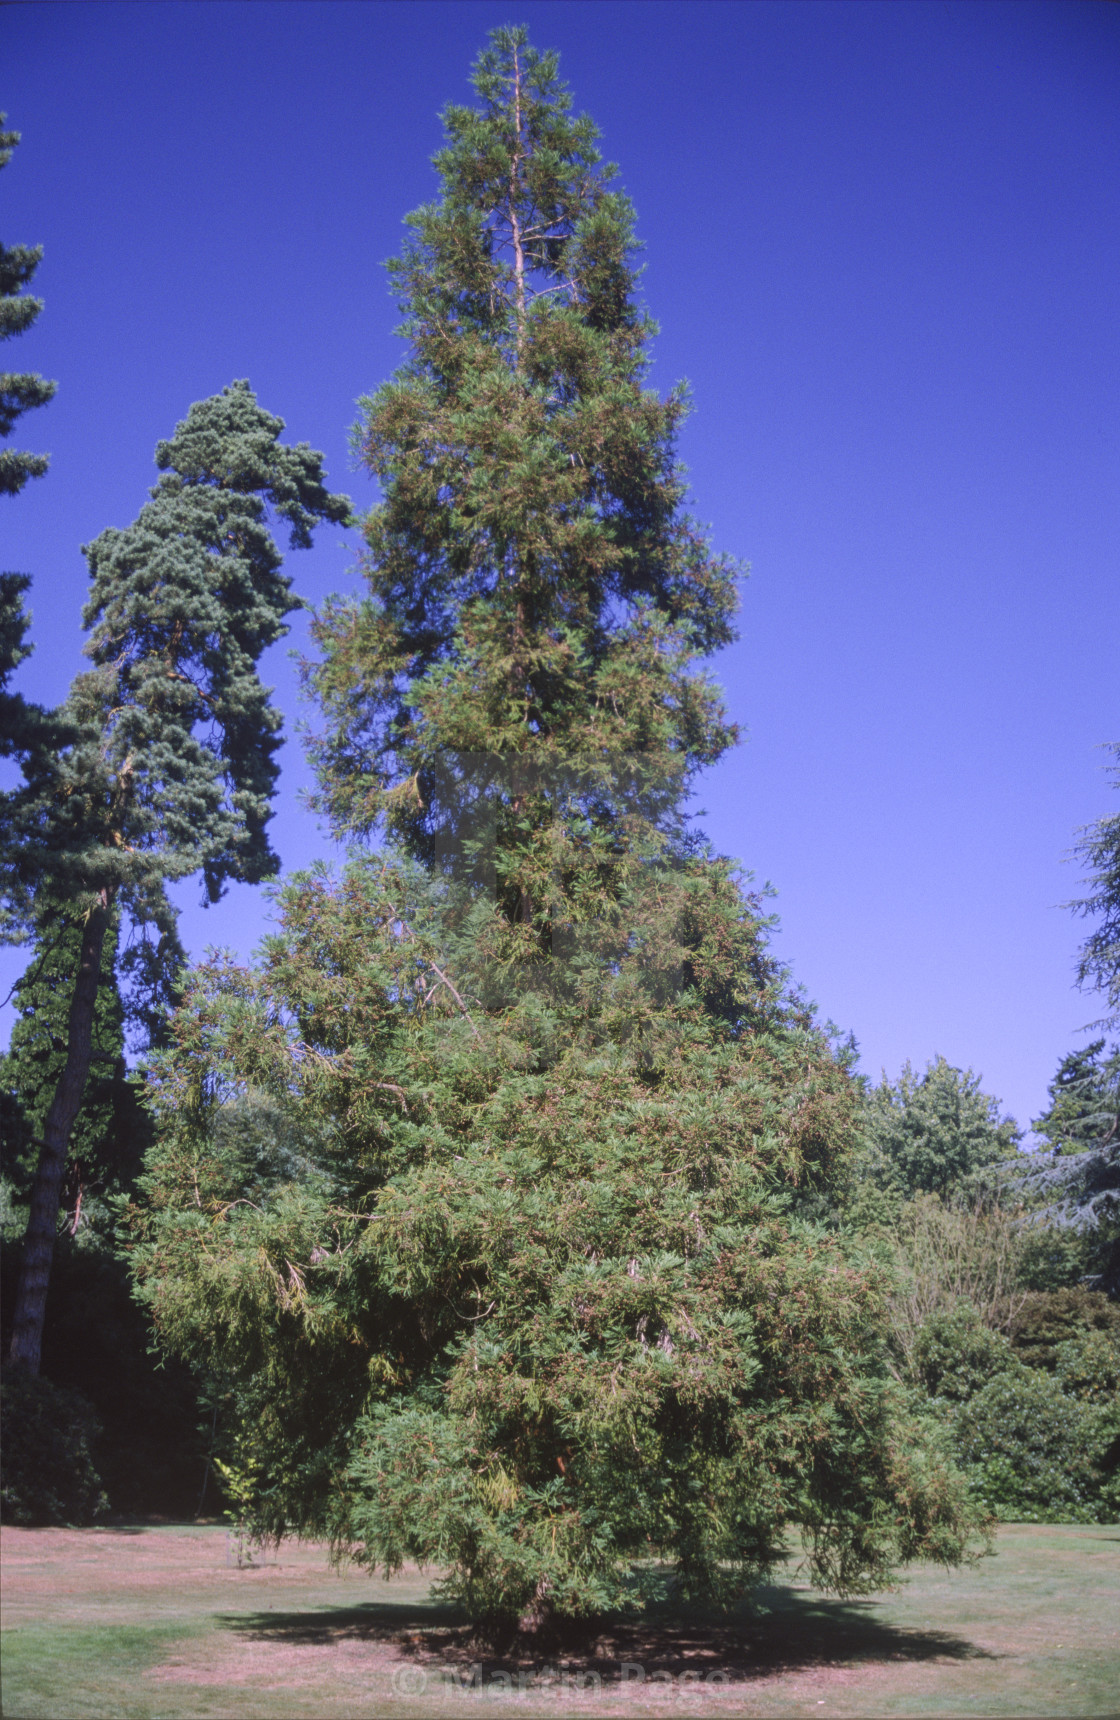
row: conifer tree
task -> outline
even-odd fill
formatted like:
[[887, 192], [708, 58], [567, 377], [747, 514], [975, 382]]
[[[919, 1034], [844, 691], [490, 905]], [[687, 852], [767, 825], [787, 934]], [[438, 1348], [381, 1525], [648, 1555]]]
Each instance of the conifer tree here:
[[[33, 650], [27, 638], [31, 620], [24, 605], [24, 597], [30, 586], [30, 575], [0, 572], [0, 758], [24, 759], [32, 749], [46, 745], [56, 734], [43, 710], [8, 687], [14, 672]], [[14, 866], [16, 860], [7, 851], [7, 817], [3, 821], [4, 833], [0, 838], [0, 856], [7, 866]], [[0, 795], [0, 814], [8, 802], [8, 794]], [[5, 903], [6, 912], [0, 922], [0, 929], [11, 910]]]
[[994, 1171], [1014, 1158], [1021, 1133], [1013, 1118], [1001, 1115], [998, 1100], [981, 1090], [980, 1079], [972, 1070], [959, 1070], [939, 1055], [920, 1074], [906, 1061], [895, 1084], [885, 1078], [867, 1093], [862, 1116], [862, 1147], [858, 1167], [859, 1176], [905, 1200], [926, 1193], [947, 1198], [981, 1190]]
[[292, 545], [307, 547], [316, 521], [348, 519], [349, 503], [324, 488], [321, 458], [306, 445], [281, 445], [282, 421], [264, 412], [243, 381], [198, 404], [155, 453], [162, 475], [135, 522], [125, 530], [109, 529], [85, 550], [93, 582], [84, 616], [93, 668], [76, 679], [62, 714], [73, 738], [69, 745], [35, 751], [16, 810], [25, 880], [36, 891], [81, 909], [82, 930], [66, 1032], [66, 1057], [43, 1127], [23, 1254], [10, 1360], [37, 1373], [53, 1243], [68, 1147], [87, 1085], [105, 936], [119, 909], [173, 941], [174, 921], [164, 883], [201, 870], [208, 900], [217, 900], [226, 880], [260, 881], [277, 867], [266, 836], [281, 722], [256, 671], [260, 653], [285, 633], [285, 616], [297, 606], [268, 525], [268, 509], [288, 524]]
[[[0, 246], [0, 339], [7, 339], [26, 331], [34, 322], [43, 308], [43, 301], [22, 291], [31, 282], [42, 256], [42, 246]], [[18, 419], [27, 411], [51, 401], [58, 385], [32, 373], [1, 373], [0, 378], [0, 439], [10, 436]], [[0, 448], [0, 493], [17, 494], [31, 477], [44, 475], [50, 462], [48, 456]], [[0, 130], [0, 169], [7, 165], [20, 138], [19, 132]], [[7, 117], [0, 113], [0, 128]]]
[[[27, 639], [29, 619], [23, 602], [31, 580], [25, 573], [0, 572], [0, 758], [23, 758], [32, 747], [48, 744], [52, 735], [44, 712], [7, 687], [15, 670], [32, 651]], [[0, 246], [0, 341], [27, 331], [43, 308], [41, 300], [21, 290], [31, 281], [42, 255], [42, 247]], [[9, 880], [15, 860], [9, 845], [8, 794], [0, 795], [0, 938], [18, 941], [26, 934], [27, 893]], [[0, 438], [7, 439], [23, 412], [50, 401], [58, 385], [29, 373], [4, 373], [0, 375]], [[31, 476], [42, 476], [47, 470], [49, 457], [0, 448], [0, 494], [17, 494]], [[0, 129], [0, 170], [8, 164], [21, 134]], [[1, 129], [7, 116], [0, 113]]]
[[[1077, 983], [1082, 989], [1099, 991], [1104, 996], [1108, 1013], [1096, 1024], [1111, 1030], [1120, 1028], [1120, 812], [1101, 818], [1080, 832], [1075, 856], [1086, 866], [1091, 894], [1070, 904], [1076, 913], [1096, 921], [1080, 949], [1077, 967]], [[1109, 772], [1120, 788], [1120, 741], [1107, 748], [1115, 758]]]
[[[37, 926], [32, 961], [13, 991], [18, 1012], [7, 1054], [0, 1058], [0, 1142], [3, 1176], [17, 1202], [27, 1197], [38, 1158], [37, 1146], [67, 1054], [67, 1017], [81, 941], [82, 923], [56, 911]], [[117, 976], [119, 929], [113, 924], [105, 940], [91, 1036], [90, 1066], [83, 1102], [71, 1133], [62, 1203], [72, 1235], [88, 1220], [91, 1200], [128, 1187], [138, 1170], [148, 1131], [137, 1088], [128, 1080], [125, 1059], [125, 1011]]]
[[388, 834], [385, 850], [355, 857], [343, 878], [299, 877], [280, 896], [281, 926], [254, 970], [214, 961], [195, 975], [151, 1084], [159, 1127], [132, 1220], [133, 1272], [164, 1344], [197, 1364], [223, 1368], [234, 1400], [223, 1458], [259, 1528], [323, 1533], [370, 1566], [422, 1559], [445, 1568], [444, 1590], [496, 1628], [592, 1614], [637, 1593], [634, 1561], [667, 1560], [685, 1596], [724, 1599], [774, 1567], [790, 1523], [801, 1525], [815, 1579], [850, 1592], [880, 1582], [900, 1558], [962, 1558], [974, 1525], [934, 1433], [915, 1425], [888, 1367], [882, 1276], [852, 1239], [813, 1220], [851, 1150], [856, 1100], [848, 1072], [768, 954], [759, 903], [689, 829], [681, 807], [694, 774], [734, 732], [697, 659], [729, 638], [733, 572], [686, 516], [674, 445], [684, 395], [659, 400], [642, 381], [651, 324], [635, 298], [633, 217], [557, 78], [555, 56], [534, 53], [523, 30], [497, 30], [474, 70], [479, 107], [447, 109], [439, 200], [414, 214], [404, 255], [392, 265], [413, 353], [404, 369], [366, 403], [355, 441], [384, 498], [366, 522], [368, 597], [326, 606], [315, 626], [323, 656], [307, 673], [326, 720], [316, 745], [321, 801], [341, 835]]
[[695, 772], [734, 740], [717, 691], [696, 660], [731, 639], [735, 565], [713, 553], [681, 505], [685, 487], [674, 444], [687, 401], [682, 387], [663, 401], [643, 384], [654, 325], [636, 299], [634, 212], [600, 158], [589, 117], [574, 118], [552, 55], [538, 55], [515, 30], [496, 34], [474, 70], [482, 110], [451, 105], [444, 114], [448, 145], [435, 157], [442, 197], [411, 215], [404, 254], [389, 265], [413, 356], [389, 383], [363, 402], [354, 447], [385, 495], [367, 521], [366, 601], [328, 606], [315, 626], [324, 657], [309, 676], [329, 724], [317, 743], [323, 802], [340, 830], [365, 833], [379, 820], [425, 861], [462, 833], [477, 797], [485, 802], [502, 898], [513, 915], [547, 930], [550, 880], [563, 874], [568, 908], [601, 866], [633, 851], [641, 833], [677, 828], [679, 804]]
[[[1120, 1293], [1120, 1045], [1100, 1039], [1064, 1058], [1048, 1090], [1052, 1104], [1034, 1126], [1052, 1143], [1056, 1161], [1033, 1171], [1023, 1183], [1043, 1205], [1041, 1215], [1056, 1224], [1090, 1233], [1099, 1287], [1113, 1295]], [[1120, 812], [1080, 830], [1075, 853], [1086, 867], [1091, 894], [1070, 904], [1075, 912], [1095, 922], [1079, 953], [1076, 978], [1081, 989], [1099, 991], [1105, 998], [1107, 1014], [1094, 1024], [1113, 1032], [1120, 1026]], [[1120, 787], [1120, 742], [1108, 746], [1116, 761], [1109, 771]]]

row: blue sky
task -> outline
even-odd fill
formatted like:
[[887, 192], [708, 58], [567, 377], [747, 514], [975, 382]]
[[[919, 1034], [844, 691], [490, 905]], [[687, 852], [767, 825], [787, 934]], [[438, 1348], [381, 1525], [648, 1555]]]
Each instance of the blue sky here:
[[[653, 382], [689, 378], [696, 408], [681, 441], [698, 512], [718, 545], [753, 564], [743, 590], [742, 639], [716, 665], [748, 740], [708, 776], [701, 799], [713, 840], [778, 889], [778, 948], [825, 1014], [856, 1035], [869, 1074], [942, 1054], [974, 1069], [1022, 1122], [1039, 1111], [1054, 1067], [1096, 1009], [1071, 987], [1079, 925], [1059, 905], [1078, 892], [1077, 869], [1064, 861], [1078, 826], [1115, 809], [1100, 744], [1120, 736], [1120, 7], [1085, 4], [724, 3], [399, 3], [165, 4], [5, 6], [0, 101], [25, 139], [0, 180], [3, 240], [44, 243], [42, 318], [4, 357], [60, 380], [55, 402], [24, 420], [18, 445], [51, 450], [52, 470], [0, 513], [1, 564], [32, 573], [35, 653], [18, 683], [30, 696], [57, 701], [81, 664], [82, 542], [134, 518], [154, 477], [153, 448], [193, 402], [244, 376], [292, 437], [324, 449], [333, 482], [368, 506], [372, 486], [348, 465], [354, 400], [383, 380], [403, 355], [381, 263], [398, 247], [402, 215], [432, 194], [441, 104], [466, 98], [468, 66], [494, 24], [527, 21], [537, 46], [558, 48], [578, 106], [592, 112], [637, 208], [647, 264], [643, 290], [660, 327]], [[182, 888], [188, 945], [226, 944], [247, 954], [263, 928], [266, 905], [248, 889], [203, 913], [193, 884]], [[307, 774], [294, 737], [287, 748], [274, 840], [288, 869], [325, 846], [298, 798]], [[354, 542], [334, 528], [288, 565], [310, 602], [353, 581]], [[300, 711], [292, 664], [279, 648], [266, 664], [292, 736]], [[5, 991], [20, 963], [9, 951], [0, 967]]]

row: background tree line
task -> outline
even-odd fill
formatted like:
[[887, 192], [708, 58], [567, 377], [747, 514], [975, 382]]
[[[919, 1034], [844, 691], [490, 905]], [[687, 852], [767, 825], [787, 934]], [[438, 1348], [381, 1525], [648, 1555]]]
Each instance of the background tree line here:
[[[211, 1472], [254, 1530], [317, 1533], [370, 1565], [425, 1559], [480, 1621], [538, 1628], [635, 1598], [636, 1562], [658, 1554], [685, 1593], [718, 1601], [769, 1571], [796, 1525], [816, 1580], [854, 1593], [916, 1555], [957, 1562], [981, 1545], [988, 1514], [1093, 1517], [1116, 1510], [1117, 1054], [1105, 1038], [1063, 1061], [1039, 1130], [1052, 1147], [1041, 1165], [972, 1074], [937, 1062], [870, 1087], [773, 958], [761, 903], [684, 816], [691, 782], [735, 737], [703, 659], [732, 635], [734, 571], [687, 515], [674, 442], [686, 401], [644, 385], [652, 325], [635, 293], [633, 213], [556, 74], [520, 31], [497, 31], [474, 68], [478, 106], [447, 108], [438, 200], [416, 211], [393, 273], [411, 356], [362, 408], [354, 448], [383, 493], [364, 526], [366, 596], [329, 602], [314, 619], [319, 808], [352, 851], [344, 876], [298, 875], [279, 890], [280, 927], [248, 969], [217, 959], [185, 973], [165, 882], [200, 871], [207, 893], [275, 872], [266, 834], [279, 721], [255, 668], [296, 604], [269, 526], [283, 519], [297, 548], [319, 521], [350, 517], [307, 445], [288, 447], [243, 382], [196, 406], [155, 456], [162, 475], [133, 525], [90, 544], [89, 670], [58, 713], [35, 712], [5, 692], [3, 744], [23, 773], [4, 803], [8, 926], [33, 944], [4, 1081], [5, 1271], [17, 1280], [5, 1381], [5, 1510], [26, 1521], [116, 1509], [195, 1509]], [[1117, 1008], [1118, 817], [1085, 835], [1093, 920], [1080, 974]], [[4, 684], [26, 651], [22, 577], [5, 576]], [[158, 1374], [146, 1358], [149, 1337], [172, 1364]], [[144, 1062], [127, 1070], [127, 1025]]]

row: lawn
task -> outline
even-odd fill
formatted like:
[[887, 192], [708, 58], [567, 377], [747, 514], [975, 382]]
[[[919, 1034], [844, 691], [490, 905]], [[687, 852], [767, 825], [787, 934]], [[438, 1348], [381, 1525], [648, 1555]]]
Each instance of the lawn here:
[[786, 1577], [762, 1593], [755, 1613], [717, 1622], [666, 1611], [648, 1621], [607, 1627], [581, 1648], [548, 1660], [486, 1657], [454, 1615], [427, 1600], [427, 1580], [413, 1571], [390, 1583], [329, 1569], [322, 1547], [285, 1543], [267, 1564], [239, 1569], [224, 1529], [193, 1527], [106, 1530], [4, 1530], [0, 1542], [3, 1609], [2, 1697], [6, 1720], [196, 1720], [303, 1720], [355, 1720], [374, 1715], [635, 1715], [681, 1713], [774, 1716], [1101, 1716], [1120, 1712], [1120, 1527], [1006, 1526], [999, 1531], [996, 1556], [961, 1574], [916, 1566], [897, 1591], [847, 1603], [821, 1597], [801, 1582], [792, 1559]]

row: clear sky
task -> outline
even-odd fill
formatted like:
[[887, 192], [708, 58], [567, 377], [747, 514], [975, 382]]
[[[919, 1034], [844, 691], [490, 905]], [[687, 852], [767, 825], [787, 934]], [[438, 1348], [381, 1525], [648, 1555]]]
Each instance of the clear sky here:
[[[468, 66], [493, 25], [527, 21], [537, 46], [558, 48], [578, 106], [592, 113], [638, 211], [648, 305], [661, 325], [653, 381], [690, 380], [696, 411], [682, 438], [698, 515], [754, 570], [743, 588], [742, 638], [716, 665], [748, 739], [710, 775], [701, 799], [715, 843], [777, 888], [778, 947], [825, 1015], [856, 1034], [869, 1073], [942, 1054], [974, 1069], [1022, 1122], [1039, 1112], [1052, 1071], [1096, 1009], [1071, 988], [1079, 926], [1059, 905], [1077, 892], [1077, 869], [1063, 862], [1078, 826], [1115, 809], [1099, 747], [1120, 731], [1120, 7], [1083, 3], [554, 2], [165, 4], [43, 4], [0, 7], [0, 103], [25, 139], [0, 179], [2, 238], [47, 247], [35, 284], [47, 309], [3, 361], [59, 379], [56, 401], [22, 421], [16, 445], [52, 451], [52, 471], [0, 511], [0, 565], [32, 573], [35, 655], [17, 682], [29, 696], [57, 701], [81, 665], [82, 542], [134, 518], [155, 475], [152, 451], [193, 402], [244, 376], [296, 439], [324, 449], [333, 482], [367, 506], [374, 493], [346, 452], [356, 397], [381, 382], [403, 355], [381, 262], [398, 247], [402, 215], [432, 194], [441, 104], [466, 98]], [[194, 884], [182, 888], [188, 946], [222, 943], [247, 954], [264, 927], [265, 903], [246, 888], [204, 913]], [[308, 778], [296, 739], [287, 746], [274, 839], [287, 869], [325, 847], [298, 797]], [[353, 581], [354, 541], [332, 528], [288, 567], [310, 602]], [[293, 735], [299, 712], [293, 667], [279, 647], [266, 663]], [[0, 971], [5, 991], [21, 965], [9, 952]]]

